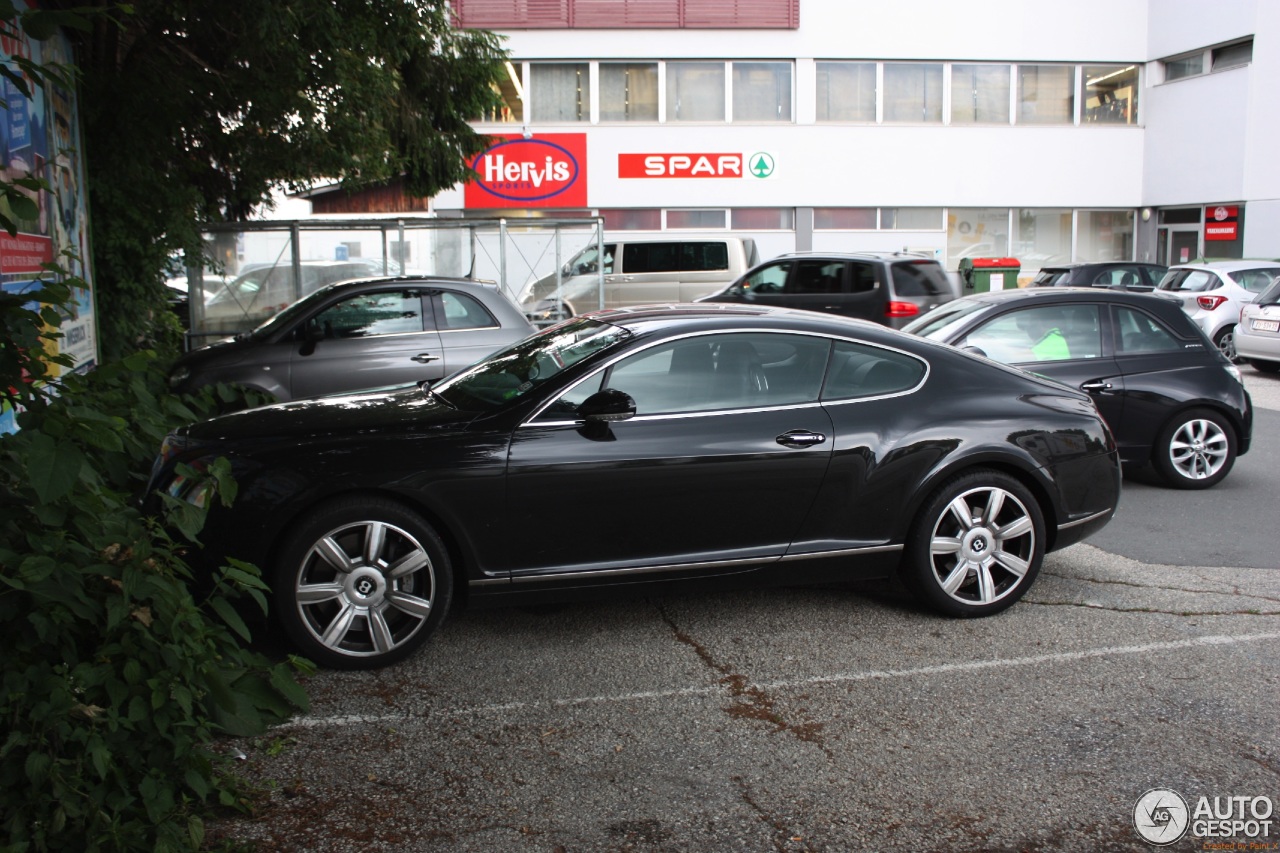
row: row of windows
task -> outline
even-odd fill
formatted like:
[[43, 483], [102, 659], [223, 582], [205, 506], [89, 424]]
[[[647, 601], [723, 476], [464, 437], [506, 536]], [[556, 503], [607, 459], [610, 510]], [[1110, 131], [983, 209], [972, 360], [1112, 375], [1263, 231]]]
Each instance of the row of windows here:
[[[955, 208], [929, 207], [887, 208], [812, 208], [814, 232], [868, 231], [929, 233], [945, 232], [947, 268], [956, 269], [963, 258], [1018, 256], [1025, 270], [1074, 261], [1117, 261], [1134, 259], [1135, 212], [1131, 210], [1075, 210], [1068, 208]], [[634, 208], [598, 210], [607, 231], [715, 230], [760, 231], [796, 229], [795, 208], [718, 208], [672, 209]]]
[[[1139, 66], [1132, 65], [998, 64], [900, 62], [818, 61], [812, 98], [817, 122], [960, 124], [1137, 124], [1138, 118]], [[795, 63], [791, 61], [669, 61], [635, 62], [581, 61], [507, 63], [508, 76], [500, 88], [503, 106], [486, 120], [517, 123], [630, 122], [795, 122]]]
[[1206, 48], [1190, 53], [1167, 59], [1162, 62], [1166, 82], [1197, 76], [1247, 65], [1252, 61], [1253, 47], [1253, 39], [1248, 39], [1212, 48]]

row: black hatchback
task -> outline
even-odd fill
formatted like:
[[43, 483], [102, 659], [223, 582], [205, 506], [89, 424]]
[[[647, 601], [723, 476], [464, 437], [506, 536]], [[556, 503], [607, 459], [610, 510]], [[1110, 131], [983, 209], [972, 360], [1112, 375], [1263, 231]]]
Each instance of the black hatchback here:
[[1143, 294], [1100, 288], [1051, 288], [1000, 291], [963, 297], [908, 325], [904, 331], [960, 347], [1090, 393], [1115, 435], [1123, 463], [1130, 466], [1153, 465], [1170, 486], [1188, 489], [1210, 488], [1226, 477], [1238, 456], [1250, 449], [1252, 423], [1251, 401], [1238, 370], [1213, 346], [1177, 303]]
[[1134, 262], [1094, 262], [1043, 266], [1030, 283], [1029, 287], [1072, 286], [1105, 287], [1140, 292], [1153, 291], [1167, 271], [1167, 267], [1157, 264]]

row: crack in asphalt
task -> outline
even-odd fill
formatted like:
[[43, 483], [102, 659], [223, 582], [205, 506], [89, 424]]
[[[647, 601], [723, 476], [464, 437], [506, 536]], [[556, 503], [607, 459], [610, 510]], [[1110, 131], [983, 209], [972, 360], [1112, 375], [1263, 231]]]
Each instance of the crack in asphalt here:
[[1256, 609], [1236, 610], [1206, 610], [1202, 611], [1184, 610], [1171, 610], [1152, 607], [1125, 607], [1077, 601], [1056, 601], [1024, 599], [1023, 604], [1051, 607], [1072, 607], [1121, 613], [1157, 614], [1186, 617], [1215, 616], [1280, 616], [1280, 610], [1266, 611]]
[[[1230, 591], [1207, 589], [1196, 589], [1183, 587], [1154, 584], [1146, 584], [1130, 581], [1106, 579], [1068, 575], [1054, 572], [1042, 571], [1041, 576], [1055, 577], [1064, 580], [1107, 585], [1121, 586], [1145, 590], [1153, 590], [1203, 595], [1226, 595], [1239, 596], [1280, 603], [1280, 597], [1242, 591], [1239, 587], [1233, 587]], [[1207, 583], [1213, 583], [1213, 579], [1203, 578]]]

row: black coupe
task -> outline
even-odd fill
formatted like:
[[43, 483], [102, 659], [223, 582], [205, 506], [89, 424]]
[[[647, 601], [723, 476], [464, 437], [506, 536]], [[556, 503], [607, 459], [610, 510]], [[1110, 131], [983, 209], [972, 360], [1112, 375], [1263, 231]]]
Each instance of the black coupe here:
[[193, 474], [214, 457], [228, 457], [240, 488], [231, 508], [211, 502], [202, 559], [240, 558], [258, 564], [273, 587], [277, 616], [300, 651], [327, 667], [373, 667], [401, 659], [427, 639], [454, 602], [510, 604], [580, 597], [602, 591], [644, 596], [660, 585], [793, 583], [882, 577], [898, 572], [928, 606], [950, 616], [989, 616], [1015, 603], [1033, 582], [1045, 553], [1080, 541], [1110, 521], [1120, 496], [1120, 467], [1113, 437], [1087, 394], [929, 341], [859, 321], [787, 309], [702, 304], [601, 311], [550, 327], [434, 385], [282, 404], [232, 414], [181, 429], [167, 440], [150, 488], [178, 499], [207, 502], [210, 483]]

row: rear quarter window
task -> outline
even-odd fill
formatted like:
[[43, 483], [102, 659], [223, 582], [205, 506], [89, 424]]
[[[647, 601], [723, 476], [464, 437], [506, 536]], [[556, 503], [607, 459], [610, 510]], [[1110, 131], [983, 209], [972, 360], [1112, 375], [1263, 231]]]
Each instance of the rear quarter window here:
[[895, 294], [905, 297], [920, 297], [941, 295], [950, 292], [950, 285], [940, 265], [932, 261], [901, 261], [891, 264], [891, 273]]
[[728, 248], [726, 242], [694, 242], [675, 241], [667, 242], [625, 244], [623, 251], [622, 274], [676, 272], [699, 272], [728, 270]]

